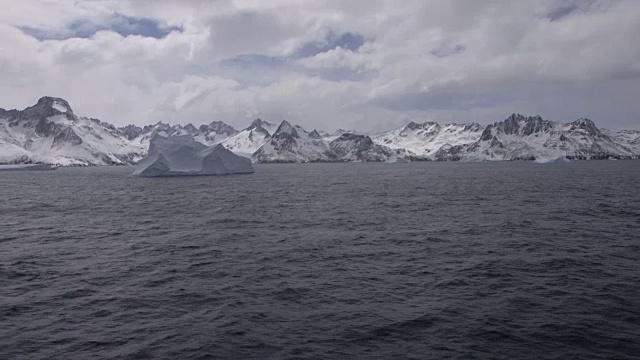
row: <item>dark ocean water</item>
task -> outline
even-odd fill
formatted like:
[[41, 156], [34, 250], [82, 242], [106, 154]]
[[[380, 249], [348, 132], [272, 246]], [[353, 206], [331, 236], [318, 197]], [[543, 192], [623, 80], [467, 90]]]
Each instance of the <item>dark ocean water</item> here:
[[640, 358], [640, 161], [596, 161], [565, 164], [501, 163], [471, 164], [454, 163], [258, 165], [254, 175], [214, 177], [143, 179], [130, 177], [131, 168], [71, 168], [48, 172], [0, 172], [0, 359], [86, 359], [115, 358], [156, 359], [257, 358], [541, 358]]

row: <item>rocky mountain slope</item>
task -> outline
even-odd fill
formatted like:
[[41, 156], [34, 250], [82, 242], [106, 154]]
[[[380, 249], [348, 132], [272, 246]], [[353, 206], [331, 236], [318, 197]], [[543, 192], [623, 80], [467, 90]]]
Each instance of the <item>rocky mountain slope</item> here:
[[65, 166], [76, 165], [112, 165], [131, 164], [136, 162], [144, 156], [146, 149], [128, 140], [121, 131], [112, 125], [98, 120], [75, 115], [67, 101], [59, 98], [43, 97], [34, 105], [23, 110], [8, 110], [0, 109], [0, 163], [8, 164], [17, 163], [51, 163]]
[[309, 162], [330, 161], [333, 157], [329, 150], [328, 143], [322, 139], [321, 135], [315, 130], [310, 133], [298, 126], [292, 126], [288, 121], [283, 121], [267, 142], [263, 145], [254, 153], [253, 157], [256, 162]]
[[613, 133], [609, 131], [601, 131], [590, 119], [579, 119], [570, 123], [559, 123], [543, 120], [540, 116], [526, 117], [515, 113], [502, 122], [497, 122], [486, 127], [477, 141], [469, 144], [457, 145], [442, 149], [433, 157], [437, 160], [455, 160], [471, 154], [478, 155], [488, 160], [533, 160], [539, 157], [564, 156], [570, 159], [590, 159], [629, 158], [638, 157], [639, 153], [633, 142], [633, 136], [623, 136], [628, 133]]
[[265, 121], [256, 118], [249, 127], [221, 141], [226, 148], [238, 154], [248, 157], [252, 157], [253, 154], [264, 145], [271, 140], [271, 135], [274, 134], [278, 127], [279, 126]]
[[393, 149], [403, 149], [413, 155], [427, 157], [431, 156], [444, 146], [452, 146], [468, 144], [478, 140], [483, 132], [484, 128], [480, 125], [476, 123], [464, 124], [446, 124], [442, 125], [434, 122], [426, 122], [421, 124], [413, 122], [412, 122], [401, 128], [386, 132], [377, 134], [373, 136], [375, 142]]
[[255, 120], [246, 129], [238, 130], [218, 120], [201, 126], [158, 123], [141, 127], [134, 125], [117, 128], [108, 123], [74, 114], [68, 102], [61, 98], [43, 97], [35, 105], [22, 110], [0, 110], [0, 164], [27, 163], [51, 163], [61, 165], [120, 165], [137, 163], [146, 153], [151, 139], [157, 134], [164, 136], [189, 135], [199, 142], [209, 146], [220, 144], [237, 154], [250, 158], [255, 162], [314, 162], [385, 161], [391, 157], [402, 157], [415, 161], [455, 161], [463, 159], [502, 160], [531, 160], [542, 157], [563, 156], [576, 159], [640, 158], [640, 131], [626, 130], [615, 132], [598, 128], [590, 119], [581, 119], [568, 123], [551, 122], [538, 116], [527, 117], [515, 114], [502, 121], [485, 126], [476, 123], [462, 124], [417, 123], [412, 122], [398, 129], [369, 135], [351, 130], [341, 130], [331, 133], [309, 131], [285, 121], [275, 124], [259, 119]]

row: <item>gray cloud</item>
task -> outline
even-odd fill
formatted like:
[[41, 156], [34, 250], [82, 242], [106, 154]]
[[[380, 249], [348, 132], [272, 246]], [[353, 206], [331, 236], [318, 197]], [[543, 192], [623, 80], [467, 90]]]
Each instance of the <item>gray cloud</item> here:
[[486, 123], [500, 120], [512, 112], [539, 114], [551, 120], [570, 121], [578, 117], [590, 117], [602, 126], [612, 128], [640, 128], [640, 107], [634, 95], [640, 93], [640, 49], [635, 34], [640, 33], [640, 2], [633, 0], [558, 0], [528, 1], [490, 0], [485, 1], [361, 0], [346, 1], [276, 0], [267, 2], [246, 0], [187, 1], [111, 0], [91, 2], [24, 0], [6, 8], [0, 16], [0, 107], [27, 107], [43, 94], [68, 98], [76, 112], [119, 124], [164, 121], [176, 123], [201, 123], [219, 119], [241, 127], [257, 116], [274, 121], [287, 119], [307, 127], [331, 130], [339, 127], [377, 130], [398, 126], [407, 121], [475, 121]]

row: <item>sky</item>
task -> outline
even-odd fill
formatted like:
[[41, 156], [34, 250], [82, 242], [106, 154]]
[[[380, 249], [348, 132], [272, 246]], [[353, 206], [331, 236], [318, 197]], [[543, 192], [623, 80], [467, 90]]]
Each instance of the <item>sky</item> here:
[[258, 117], [275, 123], [285, 119], [304, 127], [330, 131], [338, 128], [378, 131], [394, 128], [413, 121], [494, 123], [514, 114], [539, 115], [548, 120], [568, 122], [584, 116], [609, 129], [640, 129], [640, 0], [477, 0], [181, 0], [0, 0], [0, 107], [22, 109], [35, 103], [42, 95], [66, 98], [76, 113], [119, 125], [164, 122], [196, 125], [220, 120], [241, 129]]

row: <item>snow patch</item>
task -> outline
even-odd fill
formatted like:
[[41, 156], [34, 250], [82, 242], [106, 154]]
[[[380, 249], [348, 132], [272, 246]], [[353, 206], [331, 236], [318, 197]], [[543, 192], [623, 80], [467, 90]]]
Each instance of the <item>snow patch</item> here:
[[56, 110], [61, 111], [59, 112], [65, 113], [69, 112], [69, 110], [67, 106], [60, 102], [55, 101], [52, 105], [52, 107]]

